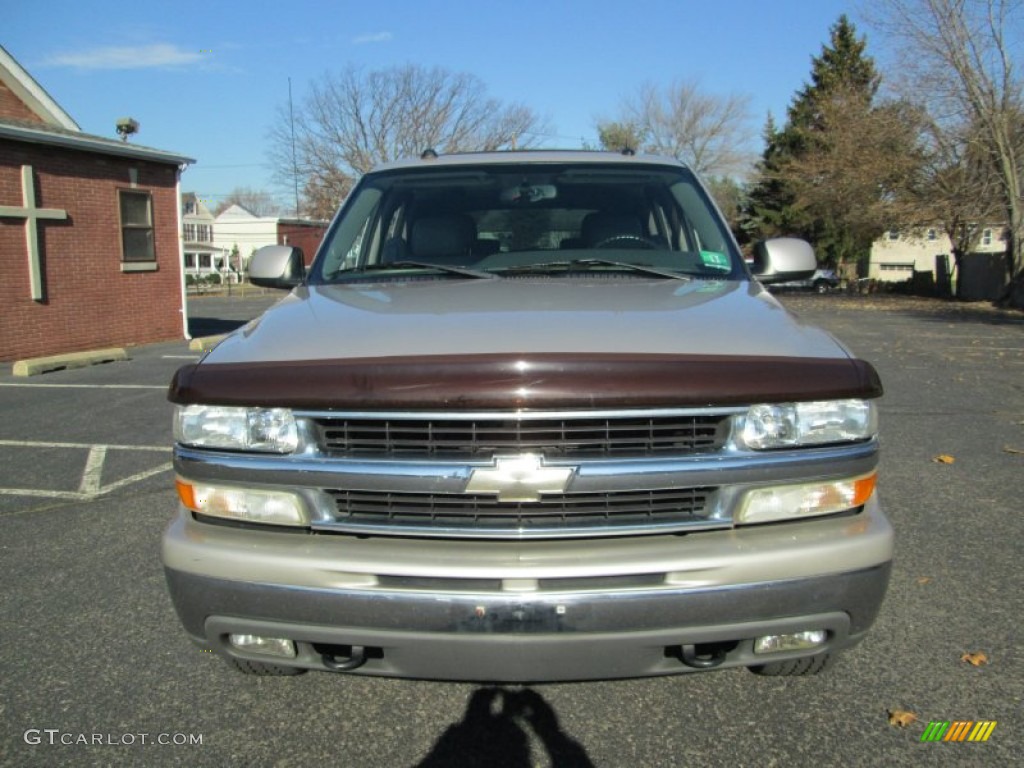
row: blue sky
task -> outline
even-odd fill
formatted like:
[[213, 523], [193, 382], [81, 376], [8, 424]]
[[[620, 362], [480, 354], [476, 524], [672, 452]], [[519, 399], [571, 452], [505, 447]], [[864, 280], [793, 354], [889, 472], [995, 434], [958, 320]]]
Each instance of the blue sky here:
[[550, 123], [544, 146], [579, 148], [584, 140], [594, 141], [596, 118], [614, 116], [621, 99], [646, 81], [663, 87], [674, 80], [694, 78], [710, 93], [750, 95], [753, 132], [758, 135], [768, 112], [781, 117], [794, 93], [809, 79], [811, 57], [819, 53], [831, 26], [844, 11], [867, 33], [850, 1], [837, 0], [633, 0], [629, 2], [548, 0], [500, 2], [454, 0], [364, 1], [295, 0], [272, 4], [181, 0], [171, 3], [43, 0], [7, 3], [0, 38], [1, 43], [87, 132], [113, 137], [116, 118], [131, 115], [142, 125], [134, 141], [198, 159], [183, 175], [183, 187], [215, 202], [239, 185], [264, 189], [286, 200], [285, 191], [275, 188], [267, 161], [268, 134], [280, 107], [287, 104], [289, 77], [297, 105], [313, 80], [351, 64], [369, 69], [412, 63], [474, 73], [494, 98], [529, 105]]

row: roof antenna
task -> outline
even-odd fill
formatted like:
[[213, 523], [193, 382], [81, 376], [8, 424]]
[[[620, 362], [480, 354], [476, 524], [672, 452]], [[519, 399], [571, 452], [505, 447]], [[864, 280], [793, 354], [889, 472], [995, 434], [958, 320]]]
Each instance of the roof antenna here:
[[438, 159], [438, 153], [432, 148], [427, 148], [421, 153], [420, 158], [424, 160], [433, 159]]

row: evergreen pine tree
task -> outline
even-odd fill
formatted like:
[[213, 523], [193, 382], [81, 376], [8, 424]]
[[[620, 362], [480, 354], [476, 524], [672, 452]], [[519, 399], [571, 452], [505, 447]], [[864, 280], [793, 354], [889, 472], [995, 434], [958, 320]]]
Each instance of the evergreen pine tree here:
[[866, 55], [866, 39], [858, 37], [854, 25], [843, 14], [830, 31], [830, 40], [819, 56], [812, 58], [811, 81], [798, 91], [787, 111], [787, 124], [778, 129], [770, 115], [764, 131], [765, 149], [758, 167], [758, 179], [749, 193], [744, 228], [760, 237], [787, 235], [802, 237], [815, 245], [820, 260], [835, 262], [851, 257], [857, 248], [856, 238], [844, 229], [841, 222], [801, 200], [792, 174], [794, 165], [818, 150], [827, 139], [826, 133], [837, 127], [826, 118], [837, 101], [843, 101], [845, 111], [870, 113], [880, 82], [873, 60]]

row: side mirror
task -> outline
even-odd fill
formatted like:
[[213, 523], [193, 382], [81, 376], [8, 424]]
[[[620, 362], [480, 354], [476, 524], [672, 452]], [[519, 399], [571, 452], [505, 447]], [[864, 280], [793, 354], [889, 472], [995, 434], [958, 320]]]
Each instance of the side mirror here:
[[754, 263], [752, 271], [755, 277], [765, 284], [807, 279], [817, 270], [817, 261], [812, 246], [804, 240], [793, 238], [774, 238], [757, 243], [754, 250]]
[[305, 276], [304, 254], [300, 248], [282, 245], [267, 245], [254, 252], [249, 265], [249, 279], [253, 284], [263, 287], [282, 289], [291, 289], [302, 283]]

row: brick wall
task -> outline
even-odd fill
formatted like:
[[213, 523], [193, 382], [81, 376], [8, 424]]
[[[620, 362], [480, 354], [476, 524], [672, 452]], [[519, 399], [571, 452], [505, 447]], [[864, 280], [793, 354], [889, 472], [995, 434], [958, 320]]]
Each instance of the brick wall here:
[[2, 82], [0, 82], [0, 119], [5, 118], [40, 123], [45, 122], [37, 115], [22, 101]]
[[278, 243], [302, 248], [306, 265], [310, 265], [322, 240], [326, 230], [326, 225], [278, 222]]
[[[0, 360], [6, 361], [73, 351], [146, 343], [182, 338], [179, 251], [177, 221], [176, 166], [4, 140], [0, 142], [0, 205], [22, 206], [21, 165], [33, 166], [37, 207], [66, 209], [67, 221], [41, 221], [38, 226], [44, 281], [44, 300], [35, 302], [31, 297], [24, 219], [0, 217]], [[152, 193], [157, 272], [122, 272], [121, 243], [118, 189], [132, 189], [129, 170], [137, 169], [137, 190]]]

